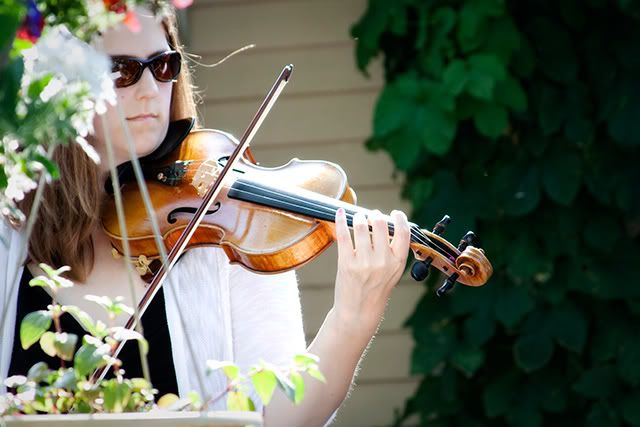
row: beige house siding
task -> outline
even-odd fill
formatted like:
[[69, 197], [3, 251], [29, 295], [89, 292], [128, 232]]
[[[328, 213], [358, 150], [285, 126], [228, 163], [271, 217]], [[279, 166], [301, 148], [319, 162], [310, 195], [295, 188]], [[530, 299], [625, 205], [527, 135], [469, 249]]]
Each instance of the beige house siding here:
[[[400, 183], [393, 175], [393, 166], [385, 153], [369, 153], [362, 144], [371, 132], [372, 110], [382, 84], [382, 74], [380, 65], [370, 68], [371, 77], [367, 79], [357, 71], [353, 55], [354, 43], [349, 36], [349, 28], [365, 10], [366, 0], [197, 0], [187, 13], [191, 52], [202, 55], [202, 63], [213, 63], [235, 49], [253, 43], [256, 47], [237, 56], [217, 68], [196, 67], [196, 82], [202, 92], [201, 115], [207, 127], [219, 128], [240, 136], [284, 64], [293, 63], [295, 67], [292, 79], [252, 143], [253, 152], [262, 166], [279, 166], [293, 157], [303, 159], [324, 159], [336, 162], [344, 168], [358, 196], [358, 204], [387, 212], [396, 207], [408, 211], [409, 205], [400, 199]], [[404, 277], [395, 291], [380, 331], [363, 362], [354, 391], [341, 410], [334, 426], [376, 426], [391, 423], [394, 409], [401, 408], [417, 386], [419, 380], [408, 375], [412, 341], [408, 332], [401, 327], [423, 291], [423, 287]], [[305, 328], [308, 342], [313, 338], [332, 303], [336, 263], [336, 248], [332, 248], [315, 261], [299, 270]]]

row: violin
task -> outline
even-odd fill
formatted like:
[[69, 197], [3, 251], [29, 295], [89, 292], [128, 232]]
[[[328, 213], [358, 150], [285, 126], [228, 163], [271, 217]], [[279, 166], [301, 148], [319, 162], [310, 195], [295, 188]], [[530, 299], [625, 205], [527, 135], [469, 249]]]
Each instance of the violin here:
[[[326, 161], [293, 159], [279, 167], [270, 168], [258, 166], [248, 150], [234, 165], [227, 180], [187, 244], [187, 248], [206, 246], [217, 246], [222, 248], [231, 262], [258, 273], [277, 273], [300, 267], [314, 259], [335, 241], [335, 215], [338, 208], [345, 208], [347, 223], [351, 228], [353, 215], [359, 211], [368, 214], [370, 210], [356, 205], [357, 195], [349, 186], [345, 172], [339, 165]], [[231, 135], [217, 130], [198, 129], [190, 132], [175, 149], [161, 160], [144, 166], [144, 174], [162, 239], [168, 250], [176, 245], [184, 229], [202, 203], [203, 196], [216, 179], [239, 142]], [[492, 267], [482, 249], [476, 247], [475, 235], [469, 231], [456, 247], [441, 236], [450, 218], [446, 216], [430, 232], [410, 222], [411, 248], [417, 261], [410, 272], [415, 280], [425, 280], [430, 265], [448, 276], [437, 295], [445, 294], [457, 282], [470, 286], [482, 286], [492, 274]], [[137, 182], [124, 182], [121, 187], [131, 257], [141, 275], [153, 274], [159, 262], [159, 255]], [[111, 198], [102, 217], [103, 228], [116, 252], [123, 254], [123, 243], [114, 202]], [[388, 221], [389, 235], [393, 236], [393, 224]]]

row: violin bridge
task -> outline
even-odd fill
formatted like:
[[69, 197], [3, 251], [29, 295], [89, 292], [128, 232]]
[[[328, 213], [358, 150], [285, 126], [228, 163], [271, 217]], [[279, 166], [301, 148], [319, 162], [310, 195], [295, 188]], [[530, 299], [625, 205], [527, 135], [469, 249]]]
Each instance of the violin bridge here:
[[195, 188], [197, 192], [199, 197], [204, 197], [208, 190], [217, 178], [218, 174], [218, 166], [216, 162], [212, 160], [208, 160], [201, 163], [195, 173], [191, 184]]

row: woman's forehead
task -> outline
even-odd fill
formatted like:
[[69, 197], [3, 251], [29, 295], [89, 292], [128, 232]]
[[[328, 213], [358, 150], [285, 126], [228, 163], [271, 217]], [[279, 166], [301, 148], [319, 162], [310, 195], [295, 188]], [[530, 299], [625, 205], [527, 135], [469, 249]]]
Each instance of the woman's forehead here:
[[139, 31], [134, 31], [123, 23], [104, 32], [102, 36], [102, 50], [109, 55], [118, 55], [140, 57], [146, 58], [157, 52], [167, 50], [169, 46], [166, 37], [166, 32], [160, 20], [153, 16], [147, 11], [143, 10], [136, 13], [139, 24]]

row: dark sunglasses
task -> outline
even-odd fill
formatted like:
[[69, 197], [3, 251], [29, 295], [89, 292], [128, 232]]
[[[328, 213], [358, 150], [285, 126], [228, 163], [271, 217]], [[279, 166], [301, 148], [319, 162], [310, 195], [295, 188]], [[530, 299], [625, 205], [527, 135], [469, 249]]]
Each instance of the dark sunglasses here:
[[145, 68], [148, 67], [156, 80], [162, 82], [168, 82], [172, 81], [179, 75], [181, 68], [181, 55], [175, 51], [167, 51], [146, 59], [137, 58], [125, 56], [112, 56], [112, 73], [120, 73], [114, 80], [115, 87], [120, 88], [130, 86], [138, 82], [142, 75]]

